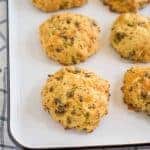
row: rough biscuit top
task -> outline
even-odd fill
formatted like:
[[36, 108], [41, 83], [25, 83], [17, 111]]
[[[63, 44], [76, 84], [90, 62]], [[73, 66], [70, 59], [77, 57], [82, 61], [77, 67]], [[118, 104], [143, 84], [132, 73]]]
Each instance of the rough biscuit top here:
[[34, 5], [35, 6], [40, 9], [46, 12], [57, 11], [55, 10], [64, 9], [75, 7], [78, 7], [83, 5], [88, 2], [86, 1], [88, 0], [32, 0], [32, 1]]
[[103, 0], [104, 4], [108, 5], [110, 9], [110, 10], [121, 13], [130, 12], [135, 12], [139, 9], [144, 7], [146, 4], [150, 3], [150, 0]]
[[108, 109], [109, 89], [109, 83], [105, 80], [104, 80], [97, 76], [95, 74], [85, 70], [79, 68], [73, 67], [65, 67], [53, 75], [49, 77], [42, 91], [42, 103], [45, 110], [49, 112], [52, 118], [62, 124], [64, 128], [75, 128], [79, 130], [83, 130], [87, 132], [92, 132], [97, 126], [102, 117], [107, 114]]
[[133, 110], [138, 111], [145, 112], [150, 115], [150, 67], [132, 67], [132, 68], [128, 70], [125, 74], [124, 79], [124, 84], [123, 88], [124, 98], [125, 103], [129, 106], [130, 109], [135, 109]]
[[127, 14], [123, 14], [119, 17], [117, 19], [114, 24], [112, 28], [111, 37], [111, 44], [122, 57], [127, 59], [139, 62], [150, 62], [150, 18], [142, 16], [143, 15], [132, 13], [125, 13]]
[[92, 55], [98, 50], [99, 40], [99, 32], [100, 30], [95, 21], [85, 16], [77, 14], [67, 13], [63, 13], [54, 16], [43, 23], [40, 27], [40, 37], [42, 46], [48, 57], [60, 63], [65, 65], [69, 65], [76, 64], [82, 61], [85, 61], [88, 57]]

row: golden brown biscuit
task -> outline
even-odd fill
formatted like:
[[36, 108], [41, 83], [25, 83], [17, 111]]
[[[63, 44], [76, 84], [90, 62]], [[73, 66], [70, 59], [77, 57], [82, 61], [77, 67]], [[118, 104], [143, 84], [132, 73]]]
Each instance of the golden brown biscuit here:
[[57, 11], [55, 10], [64, 9], [75, 7], [78, 7], [83, 5], [88, 2], [86, 1], [88, 0], [32, 0], [32, 1], [34, 5], [35, 6], [40, 9], [46, 12]]
[[122, 89], [124, 94], [124, 101], [128, 106], [129, 108], [135, 110], [135, 111], [146, 112], [149, 116], [150, 114], [150, 67], [132, 67], [132, 68], [128, 70], [125, 74], [124, 79], [124, 84]]
[[51, 18], [45, 21], [40, 27], [40, 37], [42, 46], [44, 50], [48, 57], [62, 64], [66, 65], [70, 65], [79, 63], [86, 60], [86, 59], [92, 55], [98, 50], [99, 42], [99, 28], [96, 24], [95, 21], [85, 16], [77, 14], [67, 13], [63, 13], [54, 16]]
[[102, 117], [106, 115], [108, 111], [109, 89], [109, 83], [105, 80], [86, 70], [74, 67], [66, 67], [64, 68], [63, 68], [53, 75], [49, 77], [47, 81], [42, 90], [42, 104], [44, 108], [51, 116], [54, 120], [59, 122], [64, 128], [69, 129], [74, 128], [79, 130], [83, 130], [87, 132], [92, 132], [98, 125]]
[[111, 44], [114, 49], [121, 55], [121, 57], [138, 62], [150, 62], [150, 18], [137, 14], [133, 13], [127, 13], [119, 16], [113, 25], [111, 33]]
[[108, 5], [110, 9], [110, 10], [121, 13], [130, 12], [135, 12], [139, 9], [143, 8], [145, 5], [150, 3], [150, 0], [103, 0], [104, 4]]

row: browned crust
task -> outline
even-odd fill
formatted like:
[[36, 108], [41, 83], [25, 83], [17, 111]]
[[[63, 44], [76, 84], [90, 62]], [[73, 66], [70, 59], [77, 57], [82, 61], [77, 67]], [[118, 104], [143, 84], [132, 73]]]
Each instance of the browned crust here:
[[[140, 107], [139, 110], [136, 106], [135, 108], [132, 104], [127, 103], [125, 99], [124, 98], [124, 103], [127, 105], [128, 109], [136, 112], [141, 112], [141, 111]], [[142, 111], [145, 113], [149, 116], [150, 116], [150, 113], [147, 111]]]
[[76, 1], [79, 2], [77, 1], [81, 2], [77, 5], [73, 5], [72, 7], [67, 7], [61, 8], [61, 6], [57, 6], [57, 7], [54, 6], [50, 8], [47, 7], [46, 9], [43, 5], [43, 8], [42, 6], [38, 6], [36, 2], [36, 0], [32, 0], [33, 5], [39, 9], [40, 10], [46, 12], [46, 13], [51, 12], [57, 11], [63, 9], [68, 9], [77, 7], [81, 7], [87, 3], [89, 1], [87, 0], [73, 0], [74, 3]]
[[[131, 12], [137, 12], [139, 8], [140, 9], [143, 9], [145, 7], [141, 7], [137, 8], [135, 5], [132, 9], [134, 9], [132, 11], [130, 10], [131, 11], [118, 10], [112, 7], [114, 6], [112, 5], [105, 0], [103, 0], [103, 4], [106, 6], [108, 6], [110, 11], [118, 13], [122, 13]], [[148, 0], [148, 1], [143, 4], [145, 5], [150, 3], [150, 0]]]
[[[141, 112], [146, 113], [149, 117], [150, 115], [150, 113], [147, 111], [141, 111], [141, 109], [136, 107], [132, 104], [127, 102], [123, 94], [123, 100], [124, 104], [126, 104], [128, 108], [128, 110], [131, 110], [137, 112]], [[122, 93], [124, 93], [124, 88], [125, 80], [123, 80], [123, 86], [121, 88]], [[131, 69], [127, 70], [128, 71]]]

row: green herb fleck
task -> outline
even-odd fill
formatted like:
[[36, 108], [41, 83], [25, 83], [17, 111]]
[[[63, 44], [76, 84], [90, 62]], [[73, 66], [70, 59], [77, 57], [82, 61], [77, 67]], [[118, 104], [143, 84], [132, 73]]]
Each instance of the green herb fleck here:
[[75, 90], [73, 89], [69, 91], [66, 93], [66, 95], [69, 99], [70, 98], [74, 97], [74, 94]]
[[127, 35], [126, 34], [122, 32], [117, 32], [119, 33], [116, 33], [114, 41], [116, 42], [114, 43], [118, 43], [122, 41]]
[[62, 114], [66, 112], [66, 105], [62, 103], [60, 99], [59, 98], [55, 98], [54, 100], [55, 104], [57, 107], [55, 111], [55, 113], [60, 114]]

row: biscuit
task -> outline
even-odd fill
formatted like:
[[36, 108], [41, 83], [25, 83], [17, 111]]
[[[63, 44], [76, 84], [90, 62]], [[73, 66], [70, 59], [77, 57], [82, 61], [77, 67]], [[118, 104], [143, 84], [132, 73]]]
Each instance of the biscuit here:
[[110, 10], [113, 11], [121, 13], [132, 12], [136, 12], [137, 10], [142, 8], [146, 5], [150, 3], [150, 0], [103, 0], [104, 4], [109, 6]]
[[135, 110], [135, 111], [146, 112], [149, 116], [150, 114], [150, 67], [132, 67], [132, 68], [128, 70], [125, 74], [124, 79], [124, 84], [122, 89], [124, 96], [124, 101], [128, 106], [129, 108]]
[[66, 129], [72, 129], [72, 128], [76, 129], [80, 131], [91, 132], [97, 127], [102, 117], [106, 115], [108, 111], [109, 89], [109, 85], [108, 81], [105, 80], [86, 70], [81, 69], [76, 67], [70, 66], [71, 67], [67, 67], [63, 68], [57, 72], [53, 75], [49, 76], [48, 80], [47, 81], [42, 90], [42, 104], [44, 108], [44, 110], [48, 112], [53, 119], [58, 122]]
[[43, 11], [48, 12], [55, 11], [61, 9], [66, 9], [75, 7], [79, 7], [85, 4], [86, 2], [87, 4], [87, 0], [32, 0], [33, 5], [38, 8], [42, 10]]
[[86, 60], [89, 57], [94, 54], [98, 50], [99, 44], [99, 32], [100, 30], [95, 21], [85, 16], [77, 14], [67, 13], [63, 13], [54, 16], [43, 23], [40, 27], [40, 37], [42, 46], [47, 56], [52, 59], [64, 65], [71, 65], [79, 63]]
[[126, 59], [131, 60], [137, 62], [150, 62], [150, 18], [142, 16], [143, 15], [132, 13], [127, 13], [120, 16], [119, 16], [113, 25], [111, 33], [111, 44], [114, 49], [120, 54], [120, 56]]

